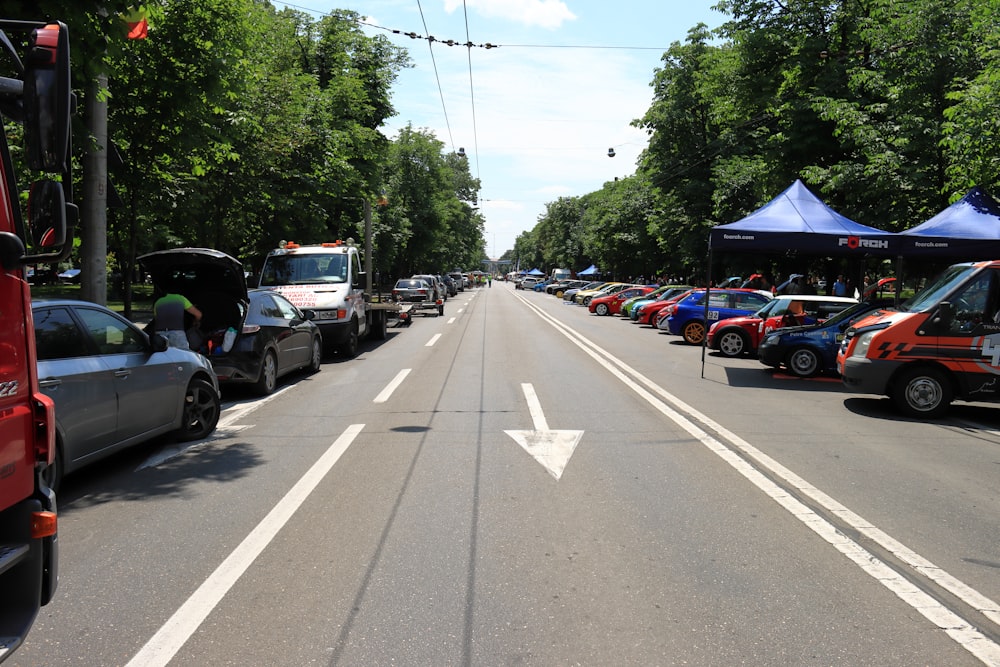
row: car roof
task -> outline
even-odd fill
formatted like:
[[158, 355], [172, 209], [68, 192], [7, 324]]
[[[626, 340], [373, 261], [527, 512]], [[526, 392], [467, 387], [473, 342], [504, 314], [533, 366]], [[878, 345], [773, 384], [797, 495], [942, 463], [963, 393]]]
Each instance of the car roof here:
[[774, 297], [776, 299], [804, 301], [815, 301], [851, 303], [857, 303], [859, 300], [852, 297], [830, 296], [805, 294], [787, 294]]

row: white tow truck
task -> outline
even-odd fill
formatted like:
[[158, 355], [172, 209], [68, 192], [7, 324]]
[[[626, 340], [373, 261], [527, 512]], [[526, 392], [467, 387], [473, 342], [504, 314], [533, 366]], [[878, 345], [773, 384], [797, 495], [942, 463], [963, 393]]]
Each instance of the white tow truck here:
[[320, 327], [325, 347], [333, 348], [349, 358], [357, 355], [360, 338], [369, 337], [379, 340], [385, 339], [388, 318], [400, 316], [401, 306], [389, 300], [384, 301], [373, 296], [367, 274], [361, 270], [361, 258], [359, 250], [349, 239], [346, 243], [340, 241], [308, 245], [286, 242], [268, 253], [261, 270], [258, 287], [275, 290], [298, 307], [315, 311], [314, 322]]

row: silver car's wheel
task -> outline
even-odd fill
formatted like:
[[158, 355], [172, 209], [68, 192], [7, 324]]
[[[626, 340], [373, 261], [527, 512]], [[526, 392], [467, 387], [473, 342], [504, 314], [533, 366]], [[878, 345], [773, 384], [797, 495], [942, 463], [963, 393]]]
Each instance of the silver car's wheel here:
[[195, 378], [189, 384], [184, 397], [183, 422], [176, 434], [178, 440], [185, 441], [199, 440], [206, 437], [213, 432], [218, 422], [221, 410], [220, 403], [220, 397], [211, 383], [203, 379]]

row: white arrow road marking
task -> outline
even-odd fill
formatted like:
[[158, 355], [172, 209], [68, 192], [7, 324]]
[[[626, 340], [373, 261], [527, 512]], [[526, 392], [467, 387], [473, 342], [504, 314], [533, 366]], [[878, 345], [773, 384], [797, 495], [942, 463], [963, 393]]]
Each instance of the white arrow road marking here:
[[505, 430], [525, 451], [539, 462], [555, 479], [559, 480], [584, 432], [580, 430], [550, 430], [532, 384], [522, 383], [522, 387], [534, 427], [534, 431]]

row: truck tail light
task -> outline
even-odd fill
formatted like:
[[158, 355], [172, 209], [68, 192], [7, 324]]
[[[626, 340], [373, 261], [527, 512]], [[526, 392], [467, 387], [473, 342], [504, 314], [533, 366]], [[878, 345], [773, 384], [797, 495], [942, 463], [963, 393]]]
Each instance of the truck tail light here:
[[40, 392], [34, 394], [32, 403], [33, 419], [35, 434], [34, 442], [36, 462], [50, 465], [54, 462], [55, 454], [55, 412], [54, 403], [50, 397]]
[[32, 512], [31, 527], [31, 535], [32, 539], [36, 539], [50, 537], [57, 533], [57, 516], [55, 512], [47, 511]]

